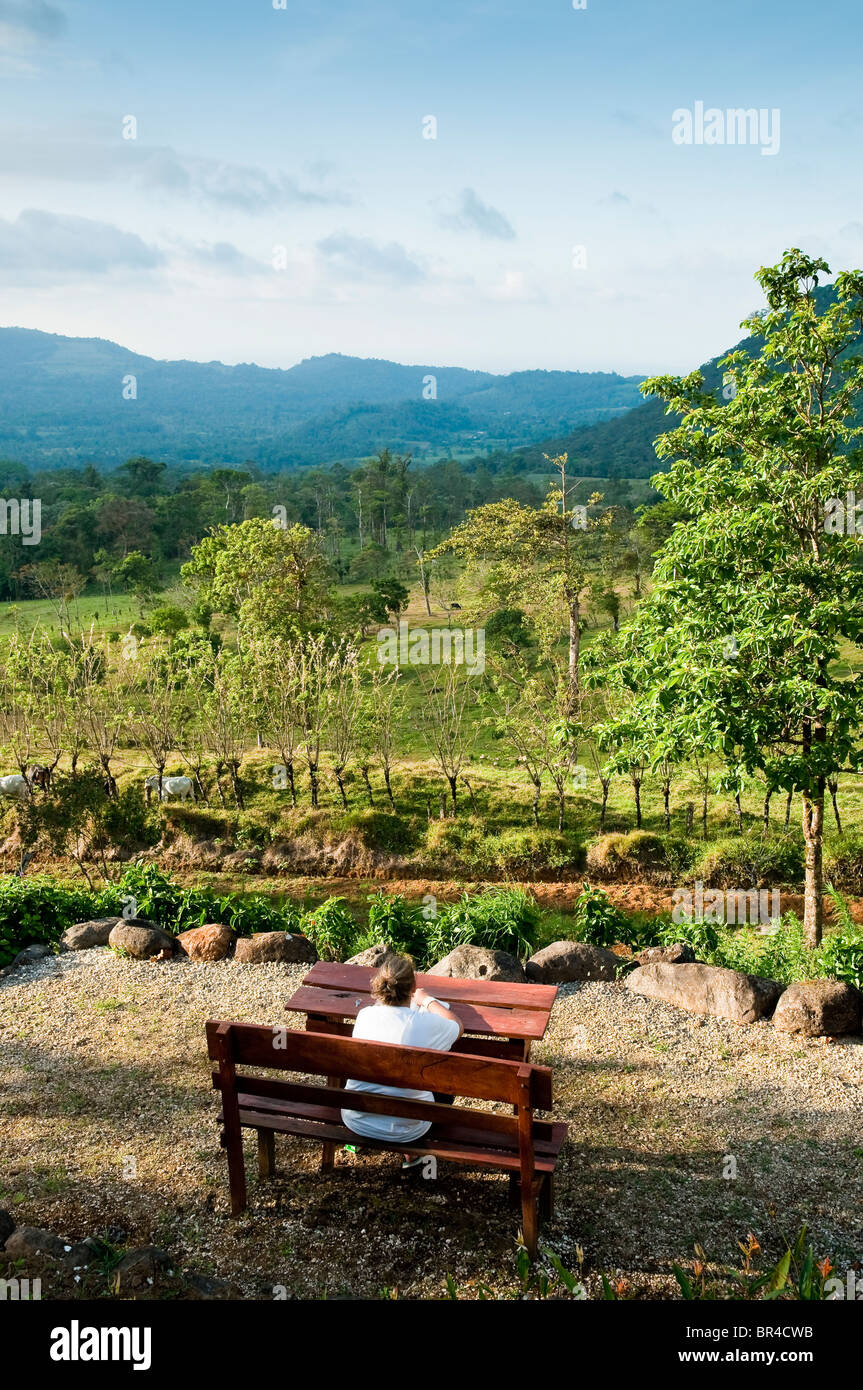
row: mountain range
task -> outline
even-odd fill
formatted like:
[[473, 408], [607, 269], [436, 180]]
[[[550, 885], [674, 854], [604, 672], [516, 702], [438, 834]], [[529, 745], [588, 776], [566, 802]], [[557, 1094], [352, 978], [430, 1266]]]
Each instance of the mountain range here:
[[111, 468], [133, 455], [150, 455], [180, 468], [253, 463], [266, 470], [356, 460], [385, 447], [410, 452], [418, 459], [511, 450], [618, 416], [637, 403], [640, 377], [600, 372], [528, 371], [499, 375], [455, 367], [412, 365], [332, 354], [306, 359], [288, 370], [245, 365], [156, 360], [102, 339], [65, 337], [11, 326], [0, 330], [0, 456], [33, 468], [94, 465]]

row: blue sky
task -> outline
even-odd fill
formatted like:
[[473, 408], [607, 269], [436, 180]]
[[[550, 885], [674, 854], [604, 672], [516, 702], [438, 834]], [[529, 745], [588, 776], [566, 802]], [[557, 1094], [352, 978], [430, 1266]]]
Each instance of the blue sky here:
[[[752, 272], [793, 244], [825, 256], [835, 269], [863, 264], [863, 107], [859, 95], [860, 10], [849, 0], [694, 3], [690, 0], [589, 0], [577, 11], [570, 0], [288, 1], [282, 10], [270, 0], [153, 0], [135, 8], [99, 0], [0, 0], [0, 323], [110, 339], [150, 355], [282, 366], [328, 351], [502, 371], [540, 367], [631, 372], [688, 369], [735, 341], [739, 320], [760, 303]], [[696, 105], [779, 111], [779, 152], [763, 155], [759, 144], [675, 144], [672, 115]], [[424, 117], [437, 121], [437, 139], [423, 139]], [[135, 139], [124, 139], [124, 117], [136, 121]]]

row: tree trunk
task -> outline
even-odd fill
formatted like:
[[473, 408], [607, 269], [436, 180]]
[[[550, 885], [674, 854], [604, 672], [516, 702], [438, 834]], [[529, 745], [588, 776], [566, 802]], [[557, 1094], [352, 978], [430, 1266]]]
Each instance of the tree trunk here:
[[447, 775], [447, 780], [450, 787], [453, 817], [457, 816], [457, 775]]
[[373, 790], [370, 781], [368, 764], [360, 769], [366, 789], [369, 805], [370, 807], [374, 807], [374, 801]]
[[335, 768], [334, 772], [344, 811], [348, 811], [348, 805], [343, 778], [343, 773], [344, 769], [340, 768]]
[[539, 817], [538, 813], [541, 787], [540, 781], [534, 779], [534, 793], [532, 805], [532, 813], [535, 826], [538, 830], [539, 826]]
[[772, 791], [768, 789], [765, 795], [763, 807], [763, 823], [764, 833], [768, 834], [770, 823], [770, 806]]
[[610, 788], [610, 779], [601, 779], [602, 795], [601, 810], [599, 828], [599, 833], [603, 834], [606, 820], [608, 799]]
[[239, 777], [238, 764], [232, 762], [230, 765], [230, 773], [232, 788], [236, 805], [238, 809], [244, 809], [244, 802]]
[[708, 789], [705, 787], [702, 798], [702, 836], [704, 840], [708, 840]]
[[821, 944], [823, 920], [823, 867], [822, 863], [824, 804], [824, 779], [819, 779], [817, 795], [813, 798], [803, 793], [803, 829], [805, 844], [804, 929], [805, 938], [808, 946], [815, 948]]
[[636, 829], [642, 829], [642, 813], [640, 792], [641, 792], [641, 778], [632, 778], [635, 797], [636, 815]]
[[793, 791], [789, 791], [787, 795], [785, 812], [784, 827], [786, 830], [789, 828], [793, 795]]
[[558, 790], [558, 831], [561, 832], [564, 830], [565, 806], [565, 790], [562, 785]]
[[686, 808], [686, 832], [687, 837], [691, 836], [693, 832], [695, 806], [694, 802], [688, 802]]
[[472, 809], [475, 815], [479, 815], [479, 810], [471, 783], [465, 777], [464, 782], [469, 794]]
[[735, 793], [734, 801], [735, 807], [735, 813], [737, 821], [737, 827], [738, 833], [742, 834], [742, 810], [739, 791]]
[[311, 798], [311, 805], [313, 809], [318, 809], [318, 780], [317, 763], [313, 762], [309, 762], [308, 766], [310, 782]]
[[297, 794], [295, 780], [295, 772], [293, 759], [287, 759], [285, 765], [290, 789], [292, 809], [297, 807]]
[[671, 827], [670, 818], [670, 781], [663, 781], [663, 792], [664, 814], [665, 828], [666, 832], [670, 832]]
[[833, 811], [838, 834], [842, 835], [842, 826], [837, 802], [838, 788], [838, 779], [830, 779], [827, 784], [830, 792]]
[[579, 684], [580, 638], [581, 633], [579, 605], [577, 599], [569, 605], [569, 652], [568, 675], [568, 707], [567, 712], [570, 717], [574, 716], [578, 707]]
[[386, 764], [383, 769], [385, 784], [392, 811], [396, 812], [396, 806], [392, 789], [390, 775], [390, 768]]

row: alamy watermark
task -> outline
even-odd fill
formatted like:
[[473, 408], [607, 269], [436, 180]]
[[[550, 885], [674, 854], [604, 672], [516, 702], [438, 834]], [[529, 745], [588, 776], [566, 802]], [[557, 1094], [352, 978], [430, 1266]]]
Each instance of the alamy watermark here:
[[438, 628], [428, 629], [420, 627], [410, 628], [408, 622], [401, 620], [397, 630], [392, 627], [381, 628], [377, 635], [378, 648], [377, 655], [378, 663], [398, 666], [463, 665], [472, 674], [482, 674], [485, 668], [485, 629]]
[[12, 499], [0, 498], [0, 535], [17, 535], [21, 537], [22, 544], [30, 546], [39, 544], [41, 540], [41, 499]]
[[697, 880], [693, 889], [685, 888], [675, 889], [672, 894], [672, 919], [675, 924], [708, 923], [719, 925], [759, 924], [772, 929], [781, 919], [780, 890], [752, 889], [709, 889], [705, 892], [703, 882]]
[[693, 108], [677, 108], [672, 114], [672, 141], [679, 145], [743, 145], [760, 146], [762, 156], [773, 156], [779, 153], [780, 141], [781, 114], [779, 108], [705, 108], [704, 101], [696, 101]]

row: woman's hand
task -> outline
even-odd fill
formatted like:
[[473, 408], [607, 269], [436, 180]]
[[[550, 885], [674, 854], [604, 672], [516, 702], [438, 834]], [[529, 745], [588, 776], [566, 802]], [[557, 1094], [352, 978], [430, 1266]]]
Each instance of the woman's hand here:
[[432, 998], [424, 989], [419, 987], [415, 989], [413, 996], [413, 1001], [418, 1007], [422, 1007], [430, 1002]]

